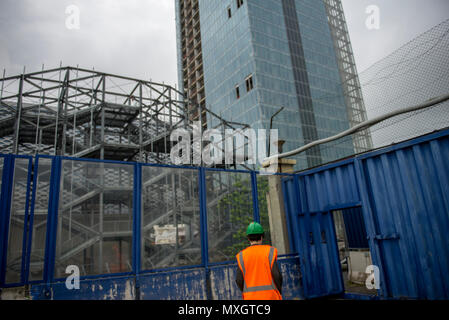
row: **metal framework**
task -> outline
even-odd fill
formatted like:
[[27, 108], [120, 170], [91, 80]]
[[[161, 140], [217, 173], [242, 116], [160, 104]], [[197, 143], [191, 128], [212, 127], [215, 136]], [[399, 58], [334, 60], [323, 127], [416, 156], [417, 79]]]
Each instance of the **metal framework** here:
[[[110, 272], [129, 269], [132, 229], [137, 203], [130, 194], [138, 177], [144, 196], [141, 201], [147, 215], [143, 215], [143, 249], [146, 253], [144, 260], [148, 268], [159, 268], [176, 261], [198, 259], [200, 249], [190, 240], [165, 251], [152, 244], [151, 231], [157, 226], [186, 224], [190, 229], [194, 226], [199, 208], [198, 198], [194, 196], [198, 189], [198, 175], [195, 170], [162, 169], [171, 164], [170, 152], [174, 143], [169, 139], [174, 129], [182, 128], [194, 133], [193, 112], [197, 112], [199, 106], [185, 98], [180, 92], [168, 85], [72, 67], [63, 67], [55, 69], [0, 78], [0, 154], [10, 154], [11, 159], [37, 155], [32, 186], [33, 200], [38, 206], [33, 208], [34, 238], [42, 240], [34, 243], [29, 265], [31, 277], [38, 277], [49, 254], [45, 245], [46, 229], [53, 227], [65, 238], [59, 238], [52, 254], [62, 263], [76, 259], [80, 254], [87, 255], [94, 247], [99, 249], [98, 269], [89, 272]], [[29, 165], [13, 161], [11, 172], [20, 173], [10, 187], [12, 191], [11, 229], [1, 233], [18, 235], [25, 227], [26, 215], [20, 208], [28, 208], [32, 161]], [[17, 281], [23, 257], [20, 244], [13, 241], [8, 245], [10, 251], [15, 253], [2, 268], [10, 270], [6, 277], [8, 281]], [[204, 107], [205, 116], [217, 124], [215, 128], [224, 134], [226, 129], [243, 130], [248, 125], [226, 121]], [[121, 257], [119, 265], [109, 265], [102, 257], [112, 250], [110, 243], [114, 243]], [[54, 226], [47, 223], [48, 210], [58, 212], [60, 218]], [[163, 167], [147, 175], [148, 168], [128, 162], [149, 163]], [[52, 189], [50, 175], [58, 171], [60, 187]], [[56, 192], [61, 205], [51, 207], [48, 195]], [[209, 183], [220, 183], [220, 177], [208, 176]], [[64, 271], [60, 263], [55, 265], [57, 275]], [[75, 159], [89, 158], [98, 160], [70, 161], [66, 158]], [[223, 196], [229, 192], [229, 188], [219, 188]], [[56, 161], [54, 155], [63, 156]]]
[[[74, 67], [62, 67], [53, 69], [0, 78], [0, 153], [9, 153], [27, 155], [60, 155], [76, 157], [166, 164], [170, 163], [170, 151], [173, 144], [170, 140], [170, 134], [177, 128], [193, 129], [193, 117], [190, 113], [198, 111], [198, 105], [185, 98], [181, 92], [168, 85]], [[206, 117], [218, 120], [218, 129], [235, 129], [248, 127], [246, 125], [230, 122], [204, 108]]]
[[[99, 277], [105, 274], [138, 273], [142, 270], [159, 270], [172, 267], [189, 266], [206, 266], [217, 257], [231, 258], [222, 250], [235, 241], [231, 235], [240, 228], [242, 222], [231, 220], [232, 207], [237, 205], [240, 214], [260, 222], [257, 171], [181, 167], [170, 165], [149, 164], [93, 159], [79, 159], [70, 157], [5, 155], [0, 154], [0, 172], [2, 216], [0, 220], [0, 272], [0, 286], [15, 286], [31, 283], [52, 282], [65, 276], [66, 265], [73, 264], [80, 266], [81, 276]], [[177, 226], [175, 243], [155, 243], [155, 236], [151, 231], [168, 226]], [[229, 203], [224, 199], [230, 193], [247, 195], [245, 202]], [[181, 227], [188, 231], [182, 235]]]
[[[346, 103], [349, 122], [351, 128], [367, 120], [366, 110], [364, 102], [351, 44], [341, 0], [324, 0], [331, 32], [337, 57], [344, 94], [344, 98]], [[353, 135], [353, 141], [356, 154], [372, 149], [372, 141], [368, 129], [359, 132]]]

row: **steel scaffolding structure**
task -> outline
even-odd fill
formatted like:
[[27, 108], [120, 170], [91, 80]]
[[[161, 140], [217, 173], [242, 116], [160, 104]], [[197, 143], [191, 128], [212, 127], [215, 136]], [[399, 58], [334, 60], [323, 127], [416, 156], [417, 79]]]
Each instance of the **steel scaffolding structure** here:
[[[168, 85], [74, 67], [63, 67], [54, 69], [0, 78], [0, 153], [9, 153], [27, 155], [43, 154], [125, 161], [136, 161], [150, 163], [170, 163], [170, 151], [173, 144], [170, 140], [170, 134], [177, 128], [193, 129], [193, 117], [190, 113], [195, 111], [195, 103], [185, 98], [181, 92]], [[227, 121], [204, 108], [207, 117], [218, 119], [220, 124], [217, 129], [235, 129], [247, 127], [244, 125]]]
[[[341, 0], [324, 0], [330, 28], [338, 63], [342, 85], [343, 85], [344, 97], [346, 104], [348, 117], [351, 128], [367, 120], [366, 110], [364, 102], [351, 44]], [[372, 149], [372, 141], [368, 129], [359, 132], [353, 135], [354, 150], [356, 154]]]
[[[57, 263], [57, 274], [63, 274], [65, 263], [77, 262], [84, 257], [94, 254], [99, 259], [94, 267], [84, 260], [82, 273], [97, 272], [128, 271], [129, 265], [132, 230], [132, 192], [134, 171], [126, 162], [134, 162], [158, 164], [171, 164], [170, 152], [175, 142], [169, 140], [174, 129], [182, 128], [193, 133], [195, 126], [191, 112], [203, 109], [208, 119], [214, 119], [218, 125], [214, 128], [224, 133], [225, 129], [245, 129], [246, 125], [224, 120], [214, 113], [184, 98], [181, 92], [168, 85], [74, 67], [63, 67], [55, 69], [0, 78], [0, 154], [29, 155], [54, 155], [69, 156], [75, 160], [64, 159], [61, 166], [60, 195], [58, 230], [59, 236], [56, 249]], [[157, 227], [185, 225], [192, 235], [198, 232], [195, 228], [198, 212], [198, 176], [191, 170], [179, 170], [149, 167], [144, 169], [142, 185], [144, 189], [142, 203], [145, 208], [142, 247], [146, 253], [144, 259], [148, 268], [157, 268], [181, 261], [198, 259], [197, 241], [192, 238], [180, 242], [177, 234], [176, 245], [155, 245], [152, 236], [153, 229]], [[50, 167], [47, 158], [41, 158], [38, 165], [36, 203], [40, 205], [34, 211], [36, 224], [34, 238], [43, 240], [35, 243], [31, 256], [30, 277], [38, 277], [42, 272], [44, 257], [44, 239], [47, 226], [48, 198], [50, 192]], [[20, 209], [25, 207], [27, 202], [26, 174], [24, 179], [16, 180], [13, 195], [14, 207], [11, 214], [14, 224], [10, 234], [16, 235], [23, 229], [25, 220]], [[20, 246], [12, 240], [10, 252], [17, 252], [8, 261], [8, 280], [15, 281], [20, 271]], [[114, 249], [120, 257], [120, 265], [112, 265], [107, 262]], [[15, 172], [28, 172], [26, 159], [24, 164], [16, 161]], [[101, 162], [83, 161], [79, 158], [94, 158]], [[122, 163], [104, 163], [100, 160], [118, 160]], [[200, 117], [198, 127], [203, 128]], [[233, 167], [225, 164], [218, 167]], [[215, 180], [209, 176], [208, 181]]]

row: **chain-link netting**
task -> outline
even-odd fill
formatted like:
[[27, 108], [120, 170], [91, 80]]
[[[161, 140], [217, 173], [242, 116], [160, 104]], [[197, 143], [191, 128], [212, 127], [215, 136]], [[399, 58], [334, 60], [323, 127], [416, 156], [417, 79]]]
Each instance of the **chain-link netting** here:
[[[360, 78], [367, 112], [369, 119], [408, 106], [417, 105], [435, 97], [449, 93], [449, 20], [446, 20], [408, 43], [387, 57], [372, 66], [360, 74]], [[438, 106], [415, 112], [390, 119], [375, 126], [370, 129], [374, 148], [380, 147], [415, 137], [449, 126], [449, 101]]]
[[[422, 104], [433, 98], [442, 96], [449, 93], [449, 20], [446, 20], [403, 46], [391, 54], [359, 74], [368, 120], [405, 108]], [[371, 150], [383, 147], [449, 127], [449, 100], [443, 102], [424, 109], [401, 114], [387, 119], [371, 126], [367, 129], [372, 142]], [[355, 146], [355, 142], [360, 136], [360, 131], [341, 138], [312, 148], [319, 149], [322, 154], [336, 154], [334, 161], [357, 153], [341, 155], [335, 152], [338, 148], [352, 142]], [[304, 153], [295, 157], [304, 157]]]

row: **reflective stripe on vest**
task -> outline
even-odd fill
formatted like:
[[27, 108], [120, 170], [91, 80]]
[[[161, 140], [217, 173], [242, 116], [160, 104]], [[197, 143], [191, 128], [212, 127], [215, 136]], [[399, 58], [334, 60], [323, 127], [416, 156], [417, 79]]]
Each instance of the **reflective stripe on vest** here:
[[[271, 290], [279, 291], [276, 287], [273, 279], [271, 275], [272, 281], [271, 285], [256, 286], [248, 288], [246, 284], [246, 281], [244, 280], [244, 284], [243, 293]], [[245, 280], [245, 278], [246, 272], [244, 264], [243, 255], [242, 251], [238, 254], [239, 258], [239, 259], [242, 270], [243, 276]], [[274, 260], [273, 262], [274, 249], [275, 248], [271, 247], [269, 253], [269, 258], [268, 256], [270, 269], [271, 270]]]

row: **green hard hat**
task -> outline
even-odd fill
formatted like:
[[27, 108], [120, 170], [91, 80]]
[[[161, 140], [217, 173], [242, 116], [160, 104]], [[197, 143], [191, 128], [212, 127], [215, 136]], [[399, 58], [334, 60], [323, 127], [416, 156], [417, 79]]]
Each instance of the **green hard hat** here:
[[256, 222], [251, 222], [253, 223], [250, 223], [247, 229], [246, 234], [247, 235], [263, 234], [264, 233], [264, 229], [263, 228], [260, 224]]

